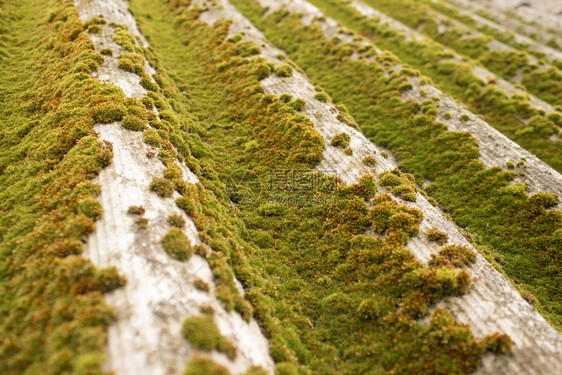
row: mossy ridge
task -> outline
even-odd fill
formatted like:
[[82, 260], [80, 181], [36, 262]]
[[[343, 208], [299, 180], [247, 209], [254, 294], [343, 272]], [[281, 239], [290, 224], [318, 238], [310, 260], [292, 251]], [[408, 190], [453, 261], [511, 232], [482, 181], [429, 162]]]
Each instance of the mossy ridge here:
[[186, 319], [182, 325], [182, 333], [186, 339], [190, 342], [195, 349], [206, 351], [216, 350], [225, 353], [230, 360], [235, 360], [237, 355], [236, 349], [230, 341], [223, 337], [214, 321], [213, 314], [205, 314], [200, 316], [193, 316]]
[[[547, 58], [544, 53], [533, 50], [529, 44], [516, 41], [515, 34], [510, 31], [506, 32], [479, 22], [470, 16], [461, 13], [456, 9], [442, 2], [422, 0], [420, 2], [427, 5], [436, 11], [460, 22], [472, 29], [474, 29], [516, 49], [534, 56], [539, 59]], [[557, 44], [556, 40], [553, 38], [549, 40], [545, 40], [544, 44], [554, 49], [561, 50], [561, 47]], [[481, 12], [476, 12], [476, 14], [493, 22], [499, 25], [499, 21], [487, 13]], [[556, 64], [556, 59], [551, 63], [561, 69], [561, 67]], [[537, 37], [527, 36], [537, 41]]]
[[[390, 51], [396, 55], [388, 54], [384, 60], [390, 60], [394, 64], [407, 63], [432, 79], [441, 90], [463, 101], [473, 113], [478, 113], [486, 122], [560, 172], [562, 171], [562, 140], [553, 141], [548, 138], [554, 134], [560, 134], [561, 123], [531, 105], [529, 100], [523, 95], [508, 95], [494, 84], [485, 84], [474, 72], [472, 63], [452, 61], [450, 53], [445, 52], [443, 45], [433, 41], [419, 42], [414, 40], [406, 42], [403, 35], [385, 25], [363, 15], [341, 0], [311, 0], [311, 2], [351, 29], [372, 40], [379, 49]], [[408, 67], [405, 71], [412, 75], [420, 75]], [[405, 82], [402, 89], [412, 88], [410, 84]], [[349, 44], [345, 50], [345, 56], [350, 55]], [[356, 47], [358, 53], [366, 47]], [[531, 124], [526, 124], [523, 120], [530, 120]], [[377, 61], [382, 59], [377, 55]]]
[[[219, 21], [212, 27], [195, 20], [198, 12], [172, 6], [165, 1], [133, 0], [131, 6], [144, 33], [151, 41], [151, 62], [159, 72], [161, 89], [178, 114], [191, 113], [189, 145], [197, 160], [188, 160], [201, 179], [178, 203], [187, 210], [199, 229], [200, 238], [215, 250], [208, 255], [217, 283], [217, 293], [227, 308], [237, 308], [237, 298], [229, 288], [233, 277], [231, 266], [245, 287], [255, 315], [270, 340], [271, 350], [279, 371], [311, 371], [315, 373], [357, 373], [368, 369], [431, 372], [439, 362], [450, 371], [467, 372], [477, 365], [486, 343], [474, 341], [468, 327], [460, 324], [444, 311], [436, 312], [429, 327], [417, 324], [414, 317], [426, 312], [423, 307], [445, 295], [459, 292], [449, 288], [451, 272], [444, 277], [424, 268], [403, 245], [417, 226], [408, 220], [391, 220], [394, 230], [384, 240], [361, 235], [371, 224], [366, 198], [372, 189], [367, 186], [349, 187], [333, 205], [272, 207], [265, 196], [243, 204], [234, 204], [223, 182], [240, 167], [265, 177], [272, 168], [311, 170], [320, 160], [324, 142], [307, 118], [295, 113], [289, 104], [256, 88], [266, 62], [259, 58], [241, 59], [236, 56], [236, 41], [224, 41], [228, 32], [229, 21]], [[354, 314], [363, 300], [373, 297], [373, 292], [389, 301], [372, 319], [365, 319], [362, 312]], [[400, 363], [393, 347], [399, 337], [408, 339], [399, 346], [398, 353], [414, 353], [427, 350], [433, 359]], [[437, 340], [423, 341], [428, 337], [438, 337], [444, 331], [452, 332], [455, 338], [448, 345]], [[270, 239], [259, 246], [253, 242], [257, 231], [270, 235]], [[316, 193], [329, 198], [338, 192], [323, 191]], [[166, 73], [167, 68], [174, 69], [173, 82]], [[420, 281], [434, 287], [420, 290]], [[172, 25], [168, 19], [182, 20]], [[374, 284], [369, 276], [378, 275]]]
[[456, 28], [444, 31], [439, 28], [439, 22], [429, 9], [431, 1], [396, 0], [366, 0], [367, 3], [414, 29], [419, 29], [422, 24], [422, 33], [456, 51], [479, 61], [491, 71], [508, 80], [512, 81], [519, 69], [523, 71], [522, 83], [530, 93], [553, 105], [559, 105], [562, 101], [562, 74], [554, 65], [545, 71], [539, 65], [531, 63], [531, 57], [526, 49], [519, 48], [519, 51], [492, 50], [489, 45], [492, 36], [465, 37], [465, 33]]
[[[562, 326], [562, 293], [560, 289], [562, 262], [560, 237], [562, 222], [562, 212], [552, 209], [551, 199], [538, 199], [540, 194], [555, 199], [553, 194], [544, 193], [528, 196], [524, 190], [513, 191], [508, 187], [516, 173], [496, 167], [487, 169], [478, 159], [479, 153], [476, 141], [467, 133], [451, 132], [442, 124], [435, 121], [435, 117], [420, 113], [420, 105], [410, 101], [403, 102], [400, 97], [410, 72], [405, 68], [386, 77], [384, 65], [377, 60], [371, 63], [343, 57], [337, 42], [327, 41], [320, 25], [315, 23], [305, 27], [298, 16], [282, 11], [274, 12], [265, 19], [261, 17], [263, 9], [254, 1], [231, 0], [275, 44], [286, 51], [307, 73], [331, 95], [335, 102], [345, 104], [360, 125], [364, 133], [377, 144], [392, 151], [404, 170], [413, 174], [420, 186], [426, 179], [434, 182], [426, 189], [461, 227], [469, 229], [479, 235], [478, 243], [491, 248], [491, 253], [505, 258], [502, 269], [511, 279], [526, 286], [541, 302], [535, 306], [557, 329]], [[351, 16], [346, 23], [358, 27]], [[345, 15], [346, 8], [338, 9], [338, 15]], [[363, 17], [355, 16], [365, 25]]]
[[72, 1], [35, 0], [2, 1], [0, 36], [0, 83], [2, 87], [0, 113], [0, 289], [2, 297], [0, 303], [2, 341], [0, 345], [0, 359], [3, 374], [52, 373], [101, 374], [105, 356], [103, 349], [107, 327], [113, 318], [112, 310], [104, 304], [101, 294], [123, 285], [124, 281], [113, 268], [98, 270], [88, 261], [80, 257], [84, 242], [94, 229], [94, 220], [104, 213], [94, 197], [100, 194], [100, 186], [90, 182], [112, 159], [111, 144], [97, 140], [92, 128], [95, 123], [120, 121], [129, 112], [122, 90], [93, 79], [90, 75], [103, 60], [85, 32]]

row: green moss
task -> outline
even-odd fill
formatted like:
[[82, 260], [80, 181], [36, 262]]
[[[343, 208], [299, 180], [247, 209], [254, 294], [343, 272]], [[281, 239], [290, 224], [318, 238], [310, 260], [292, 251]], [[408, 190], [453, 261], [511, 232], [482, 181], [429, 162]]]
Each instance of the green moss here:
[[314, 95], [314, 98], [320, 101], [325, 103], [330, 102], [331, 102], [331, 97], [330, 99], [329, 95], [324, 92], [319, 92]]
[[475, 262], [476, 258], [476, 254], [472, 250], [467, 247], [458, 245], [448, 245], [439, 250], [438, 256], [433, 255], [429, 263], [430, 265], [442, 267], [442, 266], [451, 268], [452, 267], [456, 267], [461, 268], [461, 267], [470, 265]]
[[511, 352], [512, 344], [512, 340], [507, 335], [503, 334], [495, 334], [485, 337], [486, 349], [497, 354], [506, 354]]
[[171, 228], [166, 234], [161, 241], [165, 251], [170, 255], [176, 259], [181, 260], [186, 260], [190, 258], [193, 254], [193, 249], [190, 241], [180, 228]]
[[137, 228], [142, 230], [148, 228], [149, 219], [142, 217], [138, 217], [134, 220], [137, 227]]
[[266, 370], [261, 367], [254, 366], [250, 368], [242, 375], [267, 375], [268, 373]]
[[159, 86], [150, 79], [146, 77], [142, 77], [140, 81], [141, 86], [147, 90], [150, 91], [157, 91]]
[[259, 45], [255, 42], [251, 40], [247, 40], [245, 41], [241, 41], [237, 43], [236, 48], [236, 54], [242, 57], [247, 57], [259, 54], [261, 53], [261, 49]]
[[3, 1], [0, 16], [0, 54], [2, 61], [0, 71], [0, 140], [0, 288], [2, 295], [0, 299], [0, 329], [3, 338], [0, 344], [2, 374], [39, 373], [101, 373], [105, 359], [104, 350], [107, 328], [114, 318], [113, 311], [103, 302], [103, 293], [114, 289], [124, 282], [113, 269], [98, 270], [87, 260], [79, 256], [89, 233], [94, 230], [93, 219], [101, 214], [100, 206], [92, 201], [100, 193], [100, 186], [90, 182], [112, 161], [112, 144], [99, 141], [94, 135], [93, 124], [117, 121], [126, 113], [125, 96], [121, 91], [90, 76], [89, 72], [95, 71], [103, 59], [95, 50], [71, 1], [35, 0]]
[[206, 282], [199, 278], [198, 278], [193, 281], [193, 284], [195, 288], [201, 291], [208, 292], [210, 291], [210, 287], [209, 286]]
[[128, 209], [128, 214], [135, 215], [144, 215], [145, 211], [145, 208], [142, 206], [130, 206]]
[[284, 103], [290, 103], [293, 99], [292, 95], [291, 95], [287, 93], [283, 93], [285, 94], [280, 95], [279, 99]]
[[349, 146], [351, 138], [350, 138], [349, 134], [345, 133], [339, 133], [333, 136], [330, 142], [330, 146], [339, 147], [345, 149]]
[[[315, 130], [311, 121], [275, 96], [265, 95], [255, 88], [267, 63], [235, 57], [236, 44], [223, 40], [228, 36], [228, 21], [220, 21], [211, 27], [200, 21], [186, 21], [180, 26], [169, 22], [175, 15], [175, 8], [160, 2], [133, 0], [131, 5], [145, 34], [149, 37], [155, 54], [166, 57], [150, 60], [163, 76], [161, 88], [191, 129], [187, 141], [198, 157], [187, 161], [198, 171], [199, 183], [176, 203], [191, 211], [201, 239], [210, 245], [205, 252], [211, 266], [217, 287], [217, 295], [227, 310], [247, 311], [233, 281], [235, 273], [246, 289], [245, 297], [251, 302], [253, 314], [270, 340], [272, 354], [278, 360], [277, 370], [330, 373], [337, 369], [343, 373], [380, 372], [418, 372], [435, 370], [435, 364], [442, 364], [453, 372], [468, 372], [474, 368], [483, 350], [481, 343], [473, 339], [468, 328], [457, 323], [445, 312], [436, 313], [428, 319], [432, 324], [422, 325], [416, 319], [426, 311], [423, 307], [441, 298], [446, 293], [457, 293], [470, 283], [463, 273], [455, 274], [453, 287], [434, 277], [403, 245], [408, 239], [408, 233], [415, 233], [419, 212], [397, 204], [395, 210], [409, 215], [399, 215], [388, 222], [389, 229], [386, 238], [365, 237], [371, 223], [367, 201], [354, 193], [362, 191], [354, 185], [330, 190], [335, 179], [319, 176], [320, 191], [298, 191], [299, 198], [326, 199], [328, 203], [308, 205], [273, 203], [279, 192], [260, 188], [260, 194], [245, 201], [231, 199], [233, 194], [223, 186], [234, 171], [243, 168], [265, 181], [276, 170], [302, 170], [310, 173], [321, 159], [324, 142]], [[373, 324], [354, 313], [360, 303], [376, 292], [396, 301], [395, 306]], [[257, 231], [268, 232], [275, 246], [262, 249], [254, 242]], [[199, 99], [196, 104], [181, 93], [177, 86]], [[420, 358], [408, 363], [408, 370], [396, 358]], [[218, 75], [216, 65], [221, 61], [229, 67]], [[445, 344], [439, 339], [446, 332], [454, 337]], [[174, 80], [166, 78], [166, 70], [175, 70]], [[212, 114], [223, 113], [219, 121]], [[432, 356], [416, 356], [420, 351]], [[242, 189], [252, 193], [251, 185]], [[242, 2], [242, 6], [250, 6], [252, 2]], [[257, 12], [258, 24], [262, 12]], [[150, 17], [143, 16], [149, 9]]]
[[100, 50], [100, 54], [107, 56], [112, 56], [113, 54], [113, 50], [110, 48], [103, 48]]
[[233, 344], [222, 336], [215, 323], [212, 315], [207, 314], [200, 316], [193, 316], [186, 319], [182, 325], [182, 333], [195, 349], [207, 351], [216, 350], [223, 352], [233, 361], [236, 357], [236, 349]]
[[129, 115], [122, 118], [122, 125], [124, 129], [135, 131], [141, 131], [145, 129], [146, 127], [144, 120], [133, 115]]
[[293, 75], [293, 71], [292, 67], [288, 64], [287, 63], [283, 63], [275, 68], [275, 74], [280, 77], [292, 77]]
[[376, 161], [375, 157], [371, 156], [364, 157], [362, 161], [364, 165], [373, 167], [374, 166], [376, 165]]
[[216, 363], [209, 358], [201, 357], [193, 357], [187, 365], [182, 375], [231, 375], [227, 368], [221, 365]]
[[448, 234], [439, 230], [439, 229], [435, 228], [431, 228], [426, 232], [426, 237], [429, 241], [433, 241], [439, 244], [439, 245], [443, 245], [447, 242], [448, 238]]
[[303, 99], [300, 98], [293, 100], [290, 104], [292, 108], [299, 112], [304, 110], [305, 104], [306, 106], [306, 101]]
[[102, 29], [100, 25], [91, 25], [87, 28], [87, 32], [93, 34], [100, 34], [102, 31]]
[[[469, 134], [451, 132], [428, 116], [419, 114], [420, 104], [400, 100], [400, 87], [407, 82], [408, 75], [396, 71], [390, 78], [384, 74], [385, 68], [378, 62], [357, 61], [341, 57], [338, 45], [325, 38], [321, 26], [314, 22], [305, 29], [298, 15], [274, 13], [262, 20], [263, 9], [253, 1], [243, 4], [238, 0], [233, 0], [237, 7], [257, 25], [278, 46], [289, 52], [290, 57], [302, 67], [312, 79], [329, 93], [335, 102], [347, 105], [365, 135], [379, 145], [392, 150], [403, 169], [415, 175], [418, 181], [433, 181], [426, 190], [459, 225], [479, 234], [479, 240], [495, 254], [502, 254], [506, 260], [501, 268], [513, 279], [524, 284], [547, 308], [537, 307], [553, 324], [559, 326], [562, 313], [562, 304], [551, 302], [560, 300], [560, 293], [555, 286], [560, 283], [559, 272], [554, 271], [550, 255], [558, 246], [554, 235], [562, 222], [558, 211], [550, 213], [523, 195], [515, 196], [500, 194], [501, 189], [507, 185], [515, 174], [498, 168], [486, 169], [478, 159], [479, 153], [476, 141]], [[420, 81], [429, 83], [433, 80], [441, 89], [468, 104], [473, 113], [479, 113], [486, 121], [557, 169], [562, 168], [560, 146], [545, 138], [550, 128], [544, 122], [534, 121], [546, 131], [535, 132], [533, 128], [523, 134], [516, 133], [526, 126], [520, 119], [533, 117], [537, 113], [524, 98], [511, 98], [492, 87], [488, 87], [474, 74], [471, 64], [445, 61], [436, 56], [443, 47], [433, 43], [405, 43], [400, 38], [390, 39], [384, 38], [385, 26], [362, 16], [349, 6], [338, 0], [310, 0], [316, 5], [347, 26], [375, 39], [379, 49], [392, 51], [404, 63], [408, 63], [430, 77], [420, 76]], [[407, 22], [427, 23], [428, 17], [413, 18]], [[550, 280], [545, 283], [538, 280]]]
[[186, 223], [185, 219], [180, 215], [175, 214], [173, 215], [168, 216], [167, 221], [171, 226], [175, 227], [180, 228], [180, 229], [184, 227]]
[[344, 149], [344, 153], [349, 156], [353, 155], [353, 150], [349, 147], [348, 147]]
[[415, 180], [413, 175], [408, 174], [404, 174], [397, 169], [391, 171], [383, 172], [380, 176], [380, 185], [389, 188], [391, 192], [397, 196], [409, 201], [416, 201], [417, 197], [417, 189], [415, 184]]
[[174, 187], [170, 181], [164, 178], [155, 177], [149, 186], [149, 190], [154, 192], [158, 194], [161, 198], [167, 198], [171, 197], [174, 191]]
[[86, 197], [78, 202], [78, 214], [84, 215], [94, 220], [100, 217], [103, 213], [103, 207], [99, 201], [92, 197]]
[[143, 140], [148, 144], [155, 147], [160, 147], [164, 142], [157, 131], [153, 129], [147, 129], [143, 134]]

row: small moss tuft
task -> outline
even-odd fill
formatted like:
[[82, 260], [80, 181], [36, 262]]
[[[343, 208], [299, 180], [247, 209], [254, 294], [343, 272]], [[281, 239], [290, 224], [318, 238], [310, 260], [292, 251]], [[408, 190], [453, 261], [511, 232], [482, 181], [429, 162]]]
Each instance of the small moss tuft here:
[[292, 77], [293, 75], [293, 71], [292, 67], [288, 64], [287, 63], [283, 63], [275, 68], [275, 74], [280, 77]]
[[199, 357], [193, 357], [187, 365], [182, 375], [231, 375], [227, 368], [221, 365], [216, 363], [209, 358]]
[[141, 131], [145, 129], [146, 127], [144, 121], [136, 116], [132, 115], [126, 115], [122, 120], [122, 125], [124, 129], [135, 131]]
[[100, 202], [93, 197], [87, 197], [79, 201], [78, 208], [78, 213], [85, 216], [95, 220], [100, 217], [103, 213], [103, 208]]
[[291, 95], [287, 93], [284, 93], [280, 95], [279, 99], [284, 103], [290, 103], [293, 99], [292, 95]]
[[162, 239], [162, 244], [166, 252], [176, 259], [181, 260], [186, 260], [190, 258], [193, 254], [193, 249], [190, 241], [180, 228], [171, 228]]
[[434, 228], [430, 228], [427, 232], [426, 237], [429, 241], [433, 241], [439, 244], [439, 245], [443, 245], [447, 242], [448, 238], [448, 234], [439, 230], [440, 229]]
[[244, 41], [239, 41], [236, 47], [236, 54], [242, 57], [247, 57], [259, 54], [261, 53], [261, 49], [259, 45], [255, 42], [251, 40], [248, 40]]
[[151, 183], [150, 182], [149, 189], [152, 191], [158, 194], [160, 197], [167, 198], [171, 197], [174, 191], [174, 187], [172, 183], [168, 180], [164, 178], [161, 178], [155, 177]]
[[349, 146], [351, 138], [350, 138], [349, 134], [345, 133], [339, 133], [334, 136], [330, 142], [330, 145], [335, 147], [346, 148]]
[[180, 215], [178, 214], [174, 214], [169, 216], [168, 216], [167, 220], [169, 224], [173, 226], [174, 227], [180, 228], [180, 229], [184, 227], [186, 223], [185, 219]]
[[182, 329], [182, 333], [187, 340], [191, 343], [194, 348], [207, 351], [216, 350], [223, 352], [233, 361], [237, 356], [236, 349], [232, 343], [223, 337], [215, 323], [212, 315], [206, 314], [201, 316], [193, 316], [188, 318], [183, 322]]
[[475, 262], [476, 258], [476, 254], [469, 248], [465, 246], [457, 245], [449, 245], [442, 248], [439, 252], [437, 256], [433, 255], [431, 260], [429, 261], [429, 265], [437, 267], [446, 267], [450, 268], [467, 266]]
[[416, 193], [417, 191], [414, 177], [410, 174], [406, 174], [401, 172], [397, 169], [391, 171], [383, 172], [380, 176], [380, 185], [389, 188], [393, 194], [404, 199], [408, 201], [416, 201], [417, 198]]
[[143, 217], [139, 217], [135, 219], [135, 223], [139, 229], [144, 229], [148, 228], [149, 219]]
[[103, 48], [100, 50], [100, 54], [107, 56], [112, 56], [113, 54], [113, 50], [110, 48]]
[[290, 104], [296, 111], [301, 112], [304, 108], [306, 104], [306, 102], [304, 99], [298, 98], [291, 102]]
[[490, 351], [496, 354], [506, 354], [511, 352], [512, 344], [512, 340], [508, 335], [504, 334], [495, 333], [487, 336], [483, 339], [486, 345], [486, 350]]
[[371, 156], [364, 157], [362, 161], [364, 165], [373, 167], [374, 166], [376, 165], [376, 161], [375, 157]]
[[145, 212], [145, 208], [142, 206], [130, 206], [127, 211], [128, 214], [135, 215], [143, 215]]
[[209, 293], [208, 292], [210, 291], [210, 287], [209, 286], [206, 282], [199, 278], [198, 278], [193, 281], [193, 284], [196, 289]]
[[325, 103], [330, 102], [331, 102], [331, 99], [327, 93], [323, 92], [318, 92], [318, 93], [314, 95], [314, 98], [320, 101]]

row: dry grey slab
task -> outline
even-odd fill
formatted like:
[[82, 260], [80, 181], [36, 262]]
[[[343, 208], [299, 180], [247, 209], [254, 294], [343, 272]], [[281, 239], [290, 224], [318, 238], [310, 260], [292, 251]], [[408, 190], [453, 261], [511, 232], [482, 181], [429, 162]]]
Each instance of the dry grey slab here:
[[[498, 331], [509, 334], [514, 342], [513, 353], [507, 356], [486, 355], [479, 373], [516, 373], [535, 374], [560, 373], [562, 369], [562, 336], [528, 303], [520, 296], [511, 283], [486, 261], [482, 256], [478, 255], [476, 263], [468, 269], [474, 280], [468, 294], [441, 302], [442, 306], [450, 310], [457, 319], [472, 326], [473, 331], [478, 338]], [[291, 78], [269, 77], [261, 82], [267, 93], [278, 94], [286, 93], [305, 99], [307, 103], [303, 113], [310, 117], [319, 132], [325, 137], [326, 147], [319, 169], [336, 172], [345, 182], [354, 183], [364, 174], [392, 169], [397, 165], [382, 156], [382, 150], [365, 138], [361, 133], [337, 120], [334, 106], [314, 99], [315, 90], [309, 79], [297, 71]], [[449, 234], [449, 243], [471, 246], [439, 209], [430, 205], [419, 193], [416, 202], [400, 202], [420, 209], [425, 214], [420, 229], [420, 235], [410, 241], [408, 247], [420, 261], [425, 262], [439, 250], [437, 246], [428, 242], [424, 235], [429, 228], [436, 227]], [[263, 44], [262, 55], [277, 63], [275, 56], [283, 52], [275, 47], [243, 16], [227, 0], [218, 0], [216, 8], [212, 7], [202, 15], [202, 19], [210, 24], [220, 18], [233, 19], [233, 32], [244, 29], [246, 38]], [[285, 7], [292, 12], [304, 13], [308, 20], [323, 14], [309, 4], [301, 0], [287, 1], [260, 0], [261, 5], [271, 11]], [[353, 155], [349, 156], [328, 144], [331, 136], [343, 131], [350, 135]], [[375, 168], [365, 166], [362, 161], [365, 156], [374, 156], [377, 161]]]
[[[244, 373], [250, 366], [260, 366], [273, 374], [273, 362], [269, 355], [269, 345], [255, 320], [248, 323], [236, 312], [227, 312], [215, 296], [216, 288], [208, 261], [196, 255], [186, 262], [176, 261], [166, 254], [160, 240], [171, 227], [167, 222], [167, 217], [172, 214], [183, 216], [187, 224], [183, 230], [194, 246], [201, 243], [194, 222], [175, 205], [176, 192], [172, 198], [164, 199], [149, 191], [148, 186], [154, 177], [162, 177], [165, 166], [158, 158], [148, 156], [158, 151], [143, 142], [142, 133], [125, 130], [120, 123], [105, 125], [99, 124], [94, 127], [100, 139], [113, 143], [114, 157], [111, 164], [94, 180], [102, 186], [100, 198], [105, 213], [96, 224], [96, 230], [89, 238], [84, 256], [100, 267], [116, 266], [121, 274], [127, 277], [127, 285], [105, 296], [106, 302], [116, 310], [117, 320], [109, 328], [105, 369], [120, 374], [177, 374], [182, 372], [187, 362], [196, 352], [181, 334], [181, 324], [186, 317], [199, 314], [200, 306], [211, 306], [215, 311], [215, 321], [221, 333], [235, 345], [238, 355], [234, 362], [221, 353], [213, 352], [206, 354], [225, 366], [234, 374]], [[109, 47], [113, 49], [115, 57], [108, 57], [94, 75], [101, 80], [117, 85], [130, 97], [141, 98], [146, 92], [140, 85], [138, 76], [117, 69], [117, 58], [122, 51], [119, 45], [112, 41], [113, 29], [105, 24], [101, 35], [91, 35], [97, 50]], [[130, 31], [142, 44], [146, 43], [138, 30], [134, 19], [127, 9], [127, 2], [120, 0], [76, 0], [75, 4], [83, 21], [102, 15], [108, 21], [127, 25]], [[149, 220], [148, 229], [139, 229], [127, 211], [133, 205], [146, 207], [145, 217]], [[197, 184], [198, 178], [181, 162], [185, 182]], [[192, 284], [197, 278], [205, 281], [210, 287], [210, 293], [199, 291]], [[146, 71], [151, 74], [156, 71], [145, 62]]]

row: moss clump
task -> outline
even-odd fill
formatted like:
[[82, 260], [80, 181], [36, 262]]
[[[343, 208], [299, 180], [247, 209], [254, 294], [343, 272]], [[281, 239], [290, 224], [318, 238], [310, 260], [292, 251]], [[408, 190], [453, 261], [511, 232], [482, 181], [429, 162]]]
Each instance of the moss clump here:
[[[382, 194], [374, 198], [372, 202], [373, 206], [370, 211], [370, 216], [373, 221], [373, 227], [374, 231], [380, 234], [386, 233], [387, 231], [392, 232], [404, 233], [408, 236], [413, 236], [417, 234], [419, 229], [419, 225], [423, 216], [419, 210], [400, 205], [387, 194]], [[402, 238], [401, 241], [407, 240], [407, 238]]]
[[452, 268], [453, 267], [457, 267], [459, 268], [470, 265], [475, 262], [476, 258], [476, 254], [469, 248], [465, 246], [457, 245], [449, 245], [442, 248], [439, 252], [437, 256], [433, 255], [429, 263], [430, 265], [435, 266]]
[[350, 138], [349, 134], [345, 133], [338, 133], [331, 139], [330, 144], [331, 146], [343, 148], [344, 149], [348, 147], [350, 143], [351, 138]]
[[259, 45], [255, 42], [251, 40], [247, 40], [245, 41], [241, 41], [237, 43], [236, 48], [236, 54], [242, 57], [247, 57], [259, 54], [261, 53], [261, 49]]
[[146, 77], [142, 77], [140, 81], [140, 85], [148, 91], [158, 91], [158, 84], [154, 82], [150, 79]]
[[125, 285], [127, 280], [126, 278], [120, 275], [115, 267], [109, 267], [101, 270], [95, 277], [95, 281], [98, 286], [102, 292], [107, 293], [112, 291]]
[[184, 370], [183, 375], [231, 375], [227, 368], [219, 364], [215, 363], [212, 359], [203, 357], [196, 357], [191, 359]]
[[103, 48], [100, 50], [100, 54], [107, 56], [112, 56], [113, 54], [113, 50], [110, 48]]
[[439, 230], [438, 228], [431, 228], [426, 232], [426, 237], [429, 241], [433, 241], [439, 244], [439, 245], [443, 245], [447, 242], [448, 238], [448, 234]]
[[193, 249], [190, 241], [180, 228], [171, 228], [164, 236], [161, 241], [165, 251], [174, 258], [178, 260], [185, 260], [190, 259], [193, 254]]
[[344, 149], [344, 153], [349, 156], [353, 155], [353, 151], [352, 148], [348, 147]]
[[78, 202], [78, 213], [85, 216], [95, 220], [100, 217], [103, 213], [103, 208], [100, 202], [93, 197], [86, 197]]
[[374, 167], [376, 164], [376, 158], [372, 156], [368, 156], [364, 158], [363, 157], [362, 163], [367, 166]]
[[167, 198], [171, 197], [174, 191], [174, 187], [172, 183], [168, 179], [155, 177], [149, 186], [149, 190], [154, 192], [163, 198]]
[[323, 92], [319, 92], [314, 95], [314, 98], [324, 103], [331, 102], [331, 99], [327, 93]]
[[125, 116], [122, 120], [122, 125], [124, 129], [135, 131], [143, 131], [146, 127], [144, 120], [133, 115], [127, 115], [129, 116]]
[[470, 121], [471, 121], [470, 115], [469, 117], [467, 114], [463, 114], [460, 116], [460, 120], [465, 122]]
[[376, 180], [374, 176], [370, 174], [366, 174], [360, 178], [357, 184], [352, 185], [354, 190], [354, 194], [367, 200], [373, 198], [378, 190], [378, 186]]
[[486, 349], [494, 353], [499, 354], [506, 354], [511, 352], [512, 345], [512, 341], [510, 337], [504, 334], [495, 333], [495, 334], [487, 336], [483, 339], [486, 345]]
[[186, 222], [182, 215], [175, 214], [168, 216], [167, 221], [167, 222], [174, 227], [181, 228], [185, 227]]
[[206, 282], [199, 278], [198, 278], [193, 281], [193, 284], [196, 289], [209, 293], [208, 292], [210, 291], [210, 287], [209, 286]]
[[138, 229], [144, 229], [148, 228], [149, 219], [142, 217], [138, 217], [136, 218], [135, 219], [135, 224], [136, 224]]
[[215, 323], [212, 315], [205, 314], [201, 316], [193, 316], [186, 319], [182, 325], [182, 333], [187, 340], [191, 343], [194, 348], [207, 351], [216, 350], [223, 352], [233, 361], [236, 357], [236, 349], [233, 344], [222, 336]]
[[268, 373], [266, 370], [261, 367], [253, 366], [247, 370], [243, 375], [267, 375]]
[[147, 129], [143, 134], [143, 138], [144, 142], [150, 145], [155, 147], [159, 147], [163, 145], [165, 143], [164, 142], [157, 131], [153, 129]]
[[284, 103], [290, 103], [293, 99], [292, 95], [291, 95], [287, 93], [284, 93], [280, 95], [279, 99]]
[[292, 77], [293, 75], [293, 71], [292, 67], [288, 64], [287, 63], [283, 63], [275, 68], [275, 74], [280, 77]]
[[299, 112], [303, 111], [305, 107], [306, 103], [307, 102], [303, 99], [300, 98], [293, 100], [290, 104], [293, 109]]
[[87, 32], [93, 34], [99, 34], [102, 32], [102, 28], [100, 25], [94, 24], [95, 25], [91, 25], [87, 28]]
[[145, 208], [142, 206], [130, 206], [127, 211], [128, 214], [135, 215], [144, 215], [145, 211]]
[[385, 172], [380, 175], [380, 185], [389, 188], [391, 192], [395, 195], [404, 199], [408, 201], [416, 201], [417, 197], [417, 190], [414, 177], [410, 174], [405, 174], [401, 172], [397, 169]]

